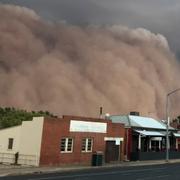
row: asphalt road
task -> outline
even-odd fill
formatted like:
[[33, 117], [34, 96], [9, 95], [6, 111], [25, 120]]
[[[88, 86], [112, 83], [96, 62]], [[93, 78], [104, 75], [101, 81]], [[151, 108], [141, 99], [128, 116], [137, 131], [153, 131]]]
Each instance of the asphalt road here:
[[103, 168], [100, 168], [88, 170], [75, 171], [59, 173], [39, 174], [26, 175], [16, 176], [0, 177], [0, 180], [121, 180], [173, 180], [180, 180], [180, 163], [175, 163], [177, 164], [168, 164], [158, 165], [144, 166], [124, 167]]

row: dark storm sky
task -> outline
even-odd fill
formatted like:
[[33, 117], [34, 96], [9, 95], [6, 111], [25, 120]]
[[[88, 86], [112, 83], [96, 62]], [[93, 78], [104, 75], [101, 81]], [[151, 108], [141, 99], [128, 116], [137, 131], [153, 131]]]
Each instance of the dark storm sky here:
[[38, 14], [46, 19], [53, 21], [66, 21], [67, 23], [80, 25], [93, 24], [103, 25], [120, 24], [125, 25], [132, 28], [141, 27], [148, 29], [155, 33], [160, 33], [164, 35], [168, 39], [170, 46], [176, 53], [178, 55], [180, 51], [180, 43], [179, 39], [180, 35], [180, 0], [116, 0], [0, 0], [0, 2], [5, 3], [14, 4], [28, 7], [35, 10]]

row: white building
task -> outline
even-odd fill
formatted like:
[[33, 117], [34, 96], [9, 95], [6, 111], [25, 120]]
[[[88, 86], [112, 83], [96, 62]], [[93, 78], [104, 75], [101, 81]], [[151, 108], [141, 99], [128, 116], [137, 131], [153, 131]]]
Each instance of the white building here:
[[8, 128], [0, 130], [0, 163], [15, 163], [15, 155], [18, 151], [19, 156], [18, 158], [18, 162], [19, 164], [23, 164], [37, 166], [39, 165], [40, 150], [42, 135], [44, 117], [36, 117], [32, 119], [34, 120], [32, 121], [23, 121], [21, 125]]

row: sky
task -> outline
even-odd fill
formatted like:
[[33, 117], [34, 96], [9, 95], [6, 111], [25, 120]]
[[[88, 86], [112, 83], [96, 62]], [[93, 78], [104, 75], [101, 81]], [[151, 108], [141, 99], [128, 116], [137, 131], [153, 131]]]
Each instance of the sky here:
[[[59, 114], [94, 116], [99, 115], [99, 107], [102, 106], [105, 113], [116, 114], [126, 114], [132, 111], [138, 111], [146, 116], [151, 112], [155, 117], [165, 119], [165, 109], [167, 93], [175, 89], [180, 87], [180, 65], [178, 59], [180, 56], [180, 42], [178, 38], [180, 34], [180, 3], [176, 0], [104, 0], [0, 0], [0, 35], [0, 106], [7, 107], [15, 107], [28, 110], [47, 110]], [[175, 118], [179, 113], [179, 104], [180, 92], [171, 97], [171, 113]]]
[[175, 52], [178, 57], [180, 56], [180, 42], [178, 38], [180, 35], [180, 1], [178, 0], [127, 0], [68, 0], [0, 0], [0, 2], [14, 4], [28, 7], [36, 11], [39, 15], [48, 20], [55, 21], [64, 21], [71, 24], [84, 25], [91, 24], [102, 25], [106, 25], [119, 24], [127, 26], [131, 28], [136, 28], [140, 27], [145, 28], [155, 33], [160, 33], [164, 35], [167, 39], [170, 45], [171, 49]]

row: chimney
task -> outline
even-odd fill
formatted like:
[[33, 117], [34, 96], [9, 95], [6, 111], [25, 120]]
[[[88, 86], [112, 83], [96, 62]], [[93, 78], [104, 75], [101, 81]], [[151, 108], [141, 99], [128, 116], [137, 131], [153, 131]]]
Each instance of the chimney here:
[[131, 113], [130, 111], [130, 115], [136, 116], [140, 116], [140, 113], [136, 111], [132, 111]]

